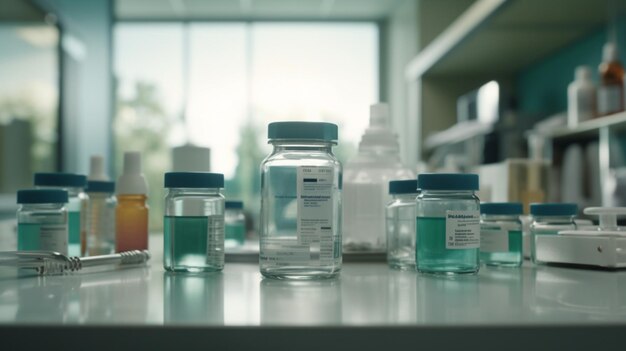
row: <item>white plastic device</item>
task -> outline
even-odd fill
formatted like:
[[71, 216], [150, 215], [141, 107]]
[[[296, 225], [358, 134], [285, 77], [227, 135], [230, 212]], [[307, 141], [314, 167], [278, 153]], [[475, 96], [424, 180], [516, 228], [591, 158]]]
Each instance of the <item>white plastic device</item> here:
[[594, 229], [568, 230], [559, 232], [558, 235], [537, 235], [536, 240], [536, 253], [537, 261], [545, 263], [553, 263], [592, 266], [615, 269], [620, 268], [626, 268], [626, 228], [617, 227], [617, 216], [626, 214], [626, 207], [591, 207], [585, 209], [584, 213], [590, 215], [597, 215], [599, 219], [599, 226]]

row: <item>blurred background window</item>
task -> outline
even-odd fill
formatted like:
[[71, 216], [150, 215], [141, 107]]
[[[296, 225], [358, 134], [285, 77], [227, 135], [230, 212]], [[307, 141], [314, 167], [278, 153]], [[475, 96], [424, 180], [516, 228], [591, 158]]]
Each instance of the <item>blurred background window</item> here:
[[341, 142], [335, 152], [344, 163], [356, 150], [360, 136], [368, 124], [368, 106], [379, 99], [379, 60], [378, 25], [374, 22], [121, 22], [114, 26], [114, 72], [117, 84], [114, 136], [116, 168], [120, 170], [124, 150], [138, 150], [144, 154], [144, 170], [150, 184], [151, 228], [158, 229], [163, 225], [160, 216], [163, 201], [162, 174], [171, 168], [171, 148], [188, 143], [211, 148], [211, 171], [225, 173], [227, 198], [243, 200], [252, 215], [258, 213], [260, 184], [258, 166], [270, 150], [266, 142], [267, 124], [272, 121], [285, 120], [329, 121], [338, 124]]

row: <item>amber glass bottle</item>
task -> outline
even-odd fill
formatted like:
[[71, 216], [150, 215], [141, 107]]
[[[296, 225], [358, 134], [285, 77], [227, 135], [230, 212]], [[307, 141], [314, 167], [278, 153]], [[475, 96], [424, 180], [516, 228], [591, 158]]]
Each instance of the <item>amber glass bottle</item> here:
[[624, 68], [618, 59], [617, 50], [617, 46], [610, 42], [605, 44], [603, 51], [603, 62], [599, 65], [600, 81], [600, 85], [598, 89], [597, 103], [598, 109], [598, 116], [604, 116], [620, 112], [624, 110], [624, 72]]
[[117, 194], [118, 202], [115, 213], [116, 217], [116, 252], [135, 250], [148, 250], [148, 214], [149, 210], [147, 204], [147, 185], [141, 170], [141, 158], [139, 152], [127, 152], [124, 156], [124, 162], [123, 173], [118, 179]]

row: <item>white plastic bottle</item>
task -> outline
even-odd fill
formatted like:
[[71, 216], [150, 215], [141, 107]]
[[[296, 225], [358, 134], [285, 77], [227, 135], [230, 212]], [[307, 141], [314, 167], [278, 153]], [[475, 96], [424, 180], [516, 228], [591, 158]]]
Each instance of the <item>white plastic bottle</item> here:
[[385, 206], [392, 199], [387, 192], [389, 180], [413, 179], [416, 175], [401, 163], [397, 135], [390, 130], [390, 119], [389, 106], [383, 102], [370, 106], [370, 125], [362, 137], [357, 156], [348, 162], [344, 169], [343, 180], [343, 247], [345, 252], [357, 252], [361, 251], [378, 252], [384, 252], [386, 247], [385, 214]]
[[575, 80], [568, 86], [568, 127], [572, 128], [576, 127], [579, 123], [594, 118], [596, 109], [596, 88], [591, 78], [592, 74], [592, 69], [588, 66], [578, 66], [575, 71]]

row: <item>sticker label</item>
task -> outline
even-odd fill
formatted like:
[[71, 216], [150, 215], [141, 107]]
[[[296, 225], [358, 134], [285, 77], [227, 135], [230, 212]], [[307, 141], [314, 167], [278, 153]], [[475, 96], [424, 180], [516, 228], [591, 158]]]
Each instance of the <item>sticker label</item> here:
[[480, 247], [480, 211], [446, 211], [446, 249], [474, 249]]
[[509, 235], [508, 231], [503, 229], [497, 228], [481, 228], [480, 245], [480, 251], [483, 252], [495, 253], [496, 252], [509, 252]]
[[68, 229], [66, 224], [46, 224], [24, 223], [18, 225], [18, 250], [41, 250], [58, 252], [67, 256], [68, 250]]
[[333, 230], [332, 226], [333, 210], [332, 194], [333, 190], [334, 171], [332, 167], [300, 166], [297, 172], [297, 206], [298, 210], [297, 231], [298, 243], [309, 247], [313, 245], [319, 246], [319, 259], [321, 264], [332, 262], [333, 258]]
[[207, 248], [207, 253], [208, 255], [207, 260], [212, 261], [218, 261], [223, 260], [224, 250], [224, 237], [225, 233], [224, 216], [222, 215], [212, 215], [207, 217], [207, 231], [208, 235]]

